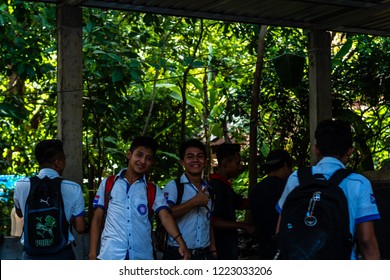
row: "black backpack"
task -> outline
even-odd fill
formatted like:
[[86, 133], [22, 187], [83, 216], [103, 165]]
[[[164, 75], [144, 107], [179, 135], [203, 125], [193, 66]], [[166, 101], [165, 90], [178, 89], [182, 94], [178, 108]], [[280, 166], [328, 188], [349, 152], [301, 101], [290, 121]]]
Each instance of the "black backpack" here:
[[281, 221], [278, 236], [278, 252], [274, 259], [320, 260], [351, 259], [352, 247], [353, 246], [352, 237], [349, 228], [350, 223], [348, 205], [346, 197], [342, 189], [338, 186], [344, 178], [346, 178], [352, 172], [344, 168], [337, 170], [328, 181], [322, 174], [312, 174], [311, 168], [298, 169], [298, 177], [300, 185], [293, 190], [287, 197], [283, 206], [281, 217]]
[[[163, 252], [165, 251], [167, 246], [168, 234], [161, 222], [157, 214], [155, 218], [156, 220], [156, 226], [154, 234], [154, 249], [157, 251]], [[184, 183], [180, 183], [180, 179], [175, 179], [176, 186], [177, 190], [177, 196], [176, 205], [177, 205], [181, 204], [182, 198], [184, 191]]]
[[53, 254], [58, 252], [66, 246], [68, 242], [68, 236], [69, 224], [65, 216], [63, 200], [61, 190], [61, 184], [62, 178], [58, 177], [53, 179], [46, 177], [42, 179], [36, 176], [30, 178], [30, 191], [26, 201], [23, 230], [24, 232], [24, 250], [31, 255], [40, 255]]

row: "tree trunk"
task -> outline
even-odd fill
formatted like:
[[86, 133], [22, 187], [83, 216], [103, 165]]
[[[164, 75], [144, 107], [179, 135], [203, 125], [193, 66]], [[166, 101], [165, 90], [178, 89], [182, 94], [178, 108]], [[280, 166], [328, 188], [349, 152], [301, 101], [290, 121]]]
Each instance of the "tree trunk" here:
[[[188, 65], [183, 74], [182, 84], [181, 91], [182, 96], [181, 117], [180, 138], [180, 142], [183, 143], [186, 139], [185, 140], [186, 134], [185, 136], [186, 124], [186, 104], [187, 102], [186, 95], [187, 79], [189, 72], [192, 68], [192, 63]], [[204, 27], [203, 26], [203, 20], [201, 20], [201, 28], [199, 37], [197, 41], [197, 43], [194, 48], [193, 56], [193, 60], [195, 59], [196, 55], [197, 52], [200, 46], [200, 44], [203, 38]], [[183, 169], [181, 165], [179, 163], [178, 168], [178, 176], [180, 176], [183, 171]]]
[[251, 187], [257, 183], [257, 128], [259, 116], [258, 111], [259, 104], [260, 86], [261, 76], [263, 65], [263, 60], [265, 44], [265, 37], [267, 30], [267, 26], [263, 25], [260, 27], [259, 37], [257, 55], [256, 67], [254, 75], [254, 84], [252, 98], [251, 107], [250, 130], [250, 141], [249, 164], [249, 192]]
[[212, 151], [211, 153], [210, 142], [210, 135], [211, 135], [208, 122], [208, 118], [210, 114], [209, 104], [208, 87], [208, 68], [205, 68], [205, 72], [204, 74], [202, 84], [203, 82], [204, 105], [203, 108], [204, 108], [203, 115], [203, 124], [206, 142], [205, 144], [207, 149], [207, 158], [208, 160], [204, 170], [204, 180], [208, 180], [211, 169]]

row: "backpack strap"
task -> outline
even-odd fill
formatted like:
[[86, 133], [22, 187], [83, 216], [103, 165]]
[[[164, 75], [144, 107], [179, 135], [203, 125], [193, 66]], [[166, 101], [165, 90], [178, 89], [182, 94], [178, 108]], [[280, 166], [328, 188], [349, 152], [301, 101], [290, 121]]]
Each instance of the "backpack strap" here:
[[314, 176], [313, 176], [311, 167], [306, 167], [298, 169], [297, 173], [298, 175], [299, 184], [302, 185], [306, 182], [308, 182], [313, 179]]
[[116, 175], [112, 175], [107, 178], [105, 186], [104, 199], [104, 211], [107, 212], [108, 204], [110, 198], [110, 194], [112, 190], [115, 180]]
[[177, 196], [176, 205], [182, 204], [181, 203], [184, 191], [184, 183], [182, 183], [180, 182], [180, 178], [179, 178], [175, 179], [175, 180], [177, 191]]
[[155, 184], [151, 182], [147, 182], [147, 195], [148, 207], [149, 219], [151, 219], [154, 213], [153, 208], [152, 209], [155, 200], [156, 194], [156, 186]]
[[[298, 176], [299, 182], [300, 184], [304, 184], [304, 182], [308, 182], [313, 179], [318, 178], [324, 179], [324, 176], [321, 174], [312, 174], [312, 170], [311, 167], [305, 167], [298, 170]], [[341, 181], [347, 177], [352, 173], [354, 173], [352, 171], [348, 169], [341, 168], [334, 172], [334, 174], [329, 178], [329, 182], [337, 186], [341, 183]]]
[[38, 184], [39, 180], [42, 180], [37, 176], [33, 176], [29, 178], [30, 180], [30, 191], [29, 191], [30, 193], [33, 192], [33, 191], [36, 187]]
[[334, 172], [334, 173], [329, 180], [333, 184], [338, 186], [342, 181], [344, 179], [350, 175], [352, 173], [353, 173], [352, 171], [348, 169], [341, 168]]

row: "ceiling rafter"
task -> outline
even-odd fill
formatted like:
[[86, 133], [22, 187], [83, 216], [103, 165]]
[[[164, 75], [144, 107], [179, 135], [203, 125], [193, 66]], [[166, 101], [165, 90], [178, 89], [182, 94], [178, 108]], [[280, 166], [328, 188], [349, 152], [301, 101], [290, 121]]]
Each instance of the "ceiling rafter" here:
[[159, 14], [183, 17], [189, 17], [228, 21], [299, 28], [369, 34], [385, 36], [390, 36], [390, 0], [239, 0], [179, 0], [61, 0], [28, 0], [32, 1], [95, 8], [120, 10], [134, 12]]

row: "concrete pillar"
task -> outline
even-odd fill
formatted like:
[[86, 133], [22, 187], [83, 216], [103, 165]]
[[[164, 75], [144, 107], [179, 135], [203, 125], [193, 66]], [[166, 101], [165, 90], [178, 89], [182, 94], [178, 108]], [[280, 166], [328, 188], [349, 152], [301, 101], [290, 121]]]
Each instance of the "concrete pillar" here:
[[317, 124], [322, 120], [327, 119], [332, 117], [332, 107], [331, 84], [331, 38], [329, 32], [316, 30], [308, 32], [308, 38], [309, 42], [308, 46], [309, 58], [309, 90], [310, 94], [309, 99], [309, 107], [310, 129], [311, 159], [312, 166], [318, 161], [314, 152], [315, 141], [314, 134]]
[[[83, 65], [82, 38], [82, 8], [63, 4], [57, 6], [57, 27], [58, 31], [57, 35], [58, 51], [58, 75], [57, 79], [58, 83], [58, 99], [57, 112], [58, 138], [63, 141], [65, 153], [67, 157], [67, 163], [63, 174], [64, 178], [74, 181], [82, 186], [83, 180], [82, 157], [82, 121], [83, 117], [82, 106], [82, 89], [83, 79], [82, 75]], [[86, 234], [79, 235], [73, 231], [75, 239], [72, 245], [77, 259], [86, 259], [86, 245], [89, 243], [84, 241]]]
[[58, 138], [62, 140], [64, 144], [64, 149], [67, 156], [67, 164], [63, 176], [67, 179], [75, 181], [81, 185], [83, 180], [82, 163], [82, 71], [83, 67], [82, 52], [82, 9], [79, 7], [64, 5], [57, 5], [57, 25], [58, 31], [57, 35], [58, 49], [58, 75], [57, 79], [58, 95], [58, 103], [57, 108], [58, 114], [57, 118], [58, 132]]

